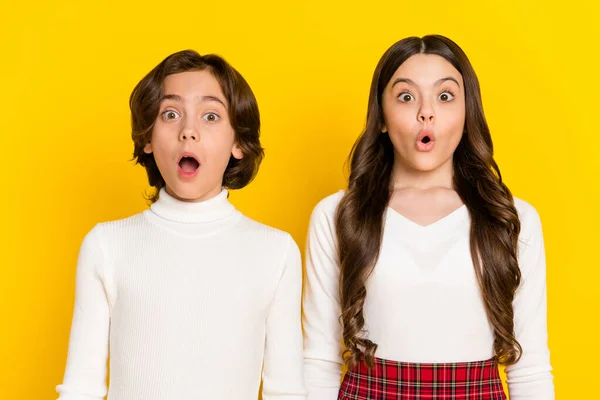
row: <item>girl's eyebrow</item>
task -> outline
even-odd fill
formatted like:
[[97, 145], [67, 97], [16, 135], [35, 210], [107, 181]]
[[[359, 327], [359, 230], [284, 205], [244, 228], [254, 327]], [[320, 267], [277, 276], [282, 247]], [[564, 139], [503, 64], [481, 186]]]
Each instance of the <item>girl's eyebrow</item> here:
[[460, 85], [457, 79], [453, 78], [455, 77], [447, 76], [449, 77], [445, 77], [438, 80], [435, 85], [437, 86], [443, 83], [444, 82], [448, 81], [452, 81], [456, 83], [456, 84], [460, 89]]
[[392, 85], [392, 89], [397, 83], [406, 83], [414, 86], [415, 84], [411, 79], [405, 78], [396, 78]]
[[[406, 84], [415, 86], [415, 82], [408, 78], [396, 78], [392, 84], [392, 88], [398, 83], [406, 83]], [[458, 80], [453, 77], [449, 76], [437, 80], [435, 83], [435, 86], [439, 86], [441, 84], [446, 81], [452, 81], [454, 82], [460, 87]]]
[[[227, 109], [227, 108], [223, 100], [222, 101], [219, 97], [207, 95], [208, 96], [202, 96], [200, 100], [202, 101], [200, 102], [217, 102]], [[181, 96], [174, 94], [167, 94], [162, 97], [160, 101], [161, 103], [166, 100], [172, 100], [178, 102], [183, 102], [183, 100]]]

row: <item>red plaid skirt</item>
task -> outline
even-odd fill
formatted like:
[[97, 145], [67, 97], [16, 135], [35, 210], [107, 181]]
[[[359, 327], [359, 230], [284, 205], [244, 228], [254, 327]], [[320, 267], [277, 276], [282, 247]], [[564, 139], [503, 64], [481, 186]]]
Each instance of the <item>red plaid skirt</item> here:
[[506, 400], [496, 361], [492, 359], [484, 361], [452, 363], [414, 363], [398, 362], [376, 358], [374, 368], [371, 370], [362, 362], [346, 373], [339, 392], [338, 400], [386, 400], [390, 399], [403, 400]]

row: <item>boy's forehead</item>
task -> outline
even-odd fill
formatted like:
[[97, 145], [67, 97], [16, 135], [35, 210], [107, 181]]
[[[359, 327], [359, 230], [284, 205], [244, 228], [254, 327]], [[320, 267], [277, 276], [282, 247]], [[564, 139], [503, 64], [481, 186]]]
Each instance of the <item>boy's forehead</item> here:
[[189, 71], [168, 75], [164, 78], [163, 89], [165, 96], [172, 95], [176, 95], [183, 99], [201, 98], [205, 96], [210, 96], [219, 97], [224, 99], [222, 88], [217, 80], [209, 70], [201, 70], [199, 71]]

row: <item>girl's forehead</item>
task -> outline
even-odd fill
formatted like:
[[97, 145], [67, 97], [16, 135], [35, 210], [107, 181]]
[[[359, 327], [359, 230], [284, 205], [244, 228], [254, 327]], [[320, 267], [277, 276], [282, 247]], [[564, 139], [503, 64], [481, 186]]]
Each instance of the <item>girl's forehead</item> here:
[[398, 79], [405, 79], [417, 85], [429, 85], [437, 83], [441, 79], [449, 77], [453, 78], [460, 83], [462, 82], [462, 77], [459, 71], [447, 60], [441, 56], [432, 54], [417, 54], [410, 57], [401, 64], [394, 73], [390, 82], [391, 85]]

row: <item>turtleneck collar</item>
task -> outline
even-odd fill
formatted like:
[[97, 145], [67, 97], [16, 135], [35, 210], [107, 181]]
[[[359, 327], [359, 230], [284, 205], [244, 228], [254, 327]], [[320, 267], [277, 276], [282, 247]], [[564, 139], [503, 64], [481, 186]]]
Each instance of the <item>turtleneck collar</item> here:
[[161, 218], [173, 222], [187, 224], [209, 223], [221, 220], [233, 214], [236, 210], [234, 206], [228, 201], [228, 191], [223, 188], [221, 192], [216, 196], [201, 202], [186, 202], [179, 200], [168, 194], [164, 188], [160, 190], [159, 200], [151, 205], [150, 211]]

